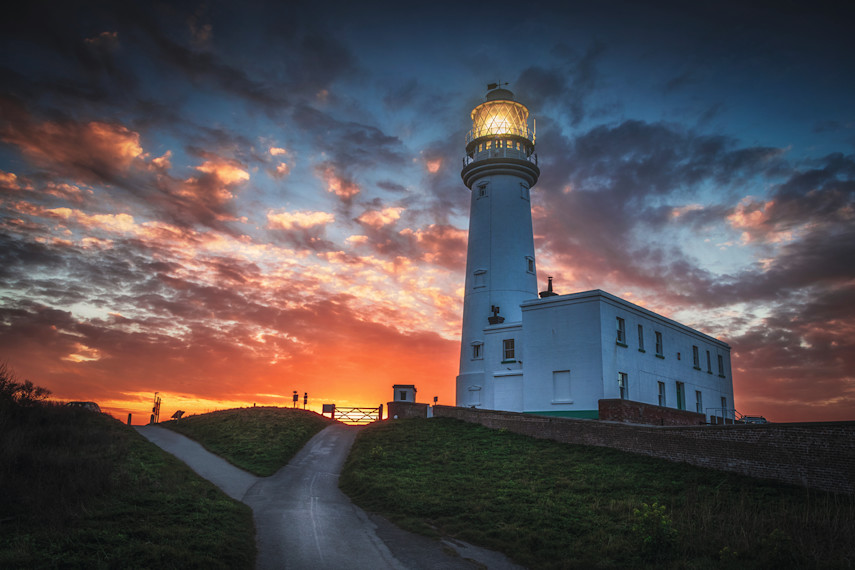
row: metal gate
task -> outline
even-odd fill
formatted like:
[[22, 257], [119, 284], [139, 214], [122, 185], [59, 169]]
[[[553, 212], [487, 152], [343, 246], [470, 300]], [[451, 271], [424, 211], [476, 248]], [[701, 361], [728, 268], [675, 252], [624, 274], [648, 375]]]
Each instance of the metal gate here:
[[350, 425], [365, 425], [382, 419], [383, 409], [383, 404], [375, 408], [353, 407], [338, 407], [334, 405], [325, 404], [323, 409], [324, 413], [331, 413], [331, 418], [338, 420], [343, 423]]

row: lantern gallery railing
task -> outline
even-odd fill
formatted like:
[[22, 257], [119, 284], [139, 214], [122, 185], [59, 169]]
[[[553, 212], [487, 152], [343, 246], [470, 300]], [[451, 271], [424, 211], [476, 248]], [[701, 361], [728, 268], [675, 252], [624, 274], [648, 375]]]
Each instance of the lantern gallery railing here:
[[526, 160], [536, 165], [538, 164], [537, 155], [535, 154], [528, 155], [515, 149], [500, 147], [473, 153], [472, 155], [467, 155], [463, 157], [463, 165], [464, 167], [476, 161], [494, 158], [512, 158]]
[[519, 136], [534, 142], [535, 138], [535, 132], [526, 126], [516, 126], [504, 124], [499, 126], [494, 125], [484, 126], [478, 128], [474, 128], [467, 133], [466, 140], [467, 145], [471, 142], [479, 138], [486, 137]]

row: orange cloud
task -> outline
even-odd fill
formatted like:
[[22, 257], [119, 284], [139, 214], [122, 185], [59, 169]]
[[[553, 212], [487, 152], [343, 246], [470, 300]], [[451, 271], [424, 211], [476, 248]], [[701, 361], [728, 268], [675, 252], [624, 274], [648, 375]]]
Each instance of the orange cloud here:
[[238, 183], [248, 181], [250, 177], [248, 173], [241, 164], [234, 160], [217, 157], [213, 159], [207, 160], [202, 164], [196, 167], [196, 170], [216, 176], [224, 185], [234, 185]]
[[151, 160], [151, 167], [156, 170], [163, 171], [167, 171], [172, 168], [171, 162], [172, 152], [168, 150], [165, 154], [160, 157], [155, 158]]
[[270, 210], [267, 215], [268, 224], [267, 228], [289, 230], [301, 228], [307, 228], [329, 224], [335, 222], [335, 216], [330, 213], [319, 211], [304, 211], [275, 213]]
[[343, 199], [348, 200], [360, 193], [360, 188], [351, 180], [341, 177], [333, 166], [328, 165], [321, 170], [321, 177], [327, 185], [327, 191]]
[[426, 161], [425, 165], [429, 173], [433, 174], [439, 171], [441, 167], [443, 162], [441, 158], [437, 158], [435, 159], [431, 159]]
[[286, 149], [278, 147], [270, 147], [269, 149], [269, 153], [273, 156], [287, 155], [289, 153]]
[[121, 125], [94, 121], [86, 123], [60, 122], [28, 123], [20, 120], [15, 124], [9, 125], [0, 132], [3, 141], [17, 145], [26, 156], [40, 163], [48, 165], [61, 165], [79, 173], [83, 170], [95, 170], [109, 166], [109, 170], [127, 170], [136, 159], [141, 158], [143, 154], [139, 134]]
[[370, 210], [365, 212], [357, 218], [357, 221], [365, 225], [375, 228], [379, 228], [393, 223], [399, 219], [405, 208], [399, 207], [388, 207], [381, 210]]

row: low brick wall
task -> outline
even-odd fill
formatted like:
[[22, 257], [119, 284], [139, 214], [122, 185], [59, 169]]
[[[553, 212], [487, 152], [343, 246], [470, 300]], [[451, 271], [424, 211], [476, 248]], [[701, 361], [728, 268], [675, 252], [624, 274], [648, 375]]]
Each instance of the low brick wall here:
[[427, 418], [428, 403], [416, 403], [396, 401], [387, 402], [387, 419], [393, 419], [422, 418]]
[[667, 426], [693, 426], [706, 424], [706, 416], [700, 413], [654, 405], [634, 401], [619, 399], [599, 399], [598, 418], [601, 420], [640, 424]]
[[855, 422], [835, 422], [677, 427], [642, 426], [596, 420], [550, 417], [525, 414], [437, 405], [433, 410], [434, 417], [449, 417], [536, 437], [568, 443], [603, 446], [670, 460], [833, 492], [855, 494]]

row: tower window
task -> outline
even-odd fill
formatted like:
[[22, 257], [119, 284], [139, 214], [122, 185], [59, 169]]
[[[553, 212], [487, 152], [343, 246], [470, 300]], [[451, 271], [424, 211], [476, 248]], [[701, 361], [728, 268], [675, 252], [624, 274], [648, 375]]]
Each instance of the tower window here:
[[477, 193], [478, 198], [486, 197], [487, 195], [487, 190], [488, 184], [486, 183], [482, 183], [477, 186]]
[[692, 350], [693, 348], [693, 367], [698, 370], [700, 370], [699, 351], [698, 347], [693, 345]]
[[638, 350], [641, 352], [645, 352], [644, 345], [643, 327], [640, 323], [638, 326]]
[[707, 368], [707, 372], [711, 374], [712, 373], [711, 360], [711, 355], [709, 350], [706, 351]]
[[660, 357], [664, 358], [663, 349], [664, 351], [662, 333], [657, 331], [655, 334], [655, 347], [656, 355]]
[[618, 372], [618, 382], [620, 398], [626, 400], [624, 399], [628, 399], [628, 375], [622, 372]]
[[724, 377], [724, 371], [723, 356], [721, 355], [717, 355], [718, 365], [718, 375]]
[[472, 359], [483, 359], [483, 343], [473, 343], [472, 346]]
[[528, 273], [535, 273], [535, 262], [533, 258], [531, 257], [526, 257], [526, 269]]
[[618, 317], [616, 318], [617, 324], [617, 330], [616, 341], [618, 345], [626, 346], [626, 328], [625, 319]]
[[486, 144], [486, 149], [488, 149], [488, 150], [492, 148], [492, 142], [494, 141], [487, 141]]
[[487, 271], [483, 269], [479, 269], [474, 272], [474, 281], [473, 288], [481, 288], [486, 286], [486, 275]]
[[503, 339], [503, 361], [515, 361], [515, 339]]
[[521, 191], [521, 198], [525, 200], [530, 200], [530, 189], [528, 185], [524, 183], [520, 183]]

